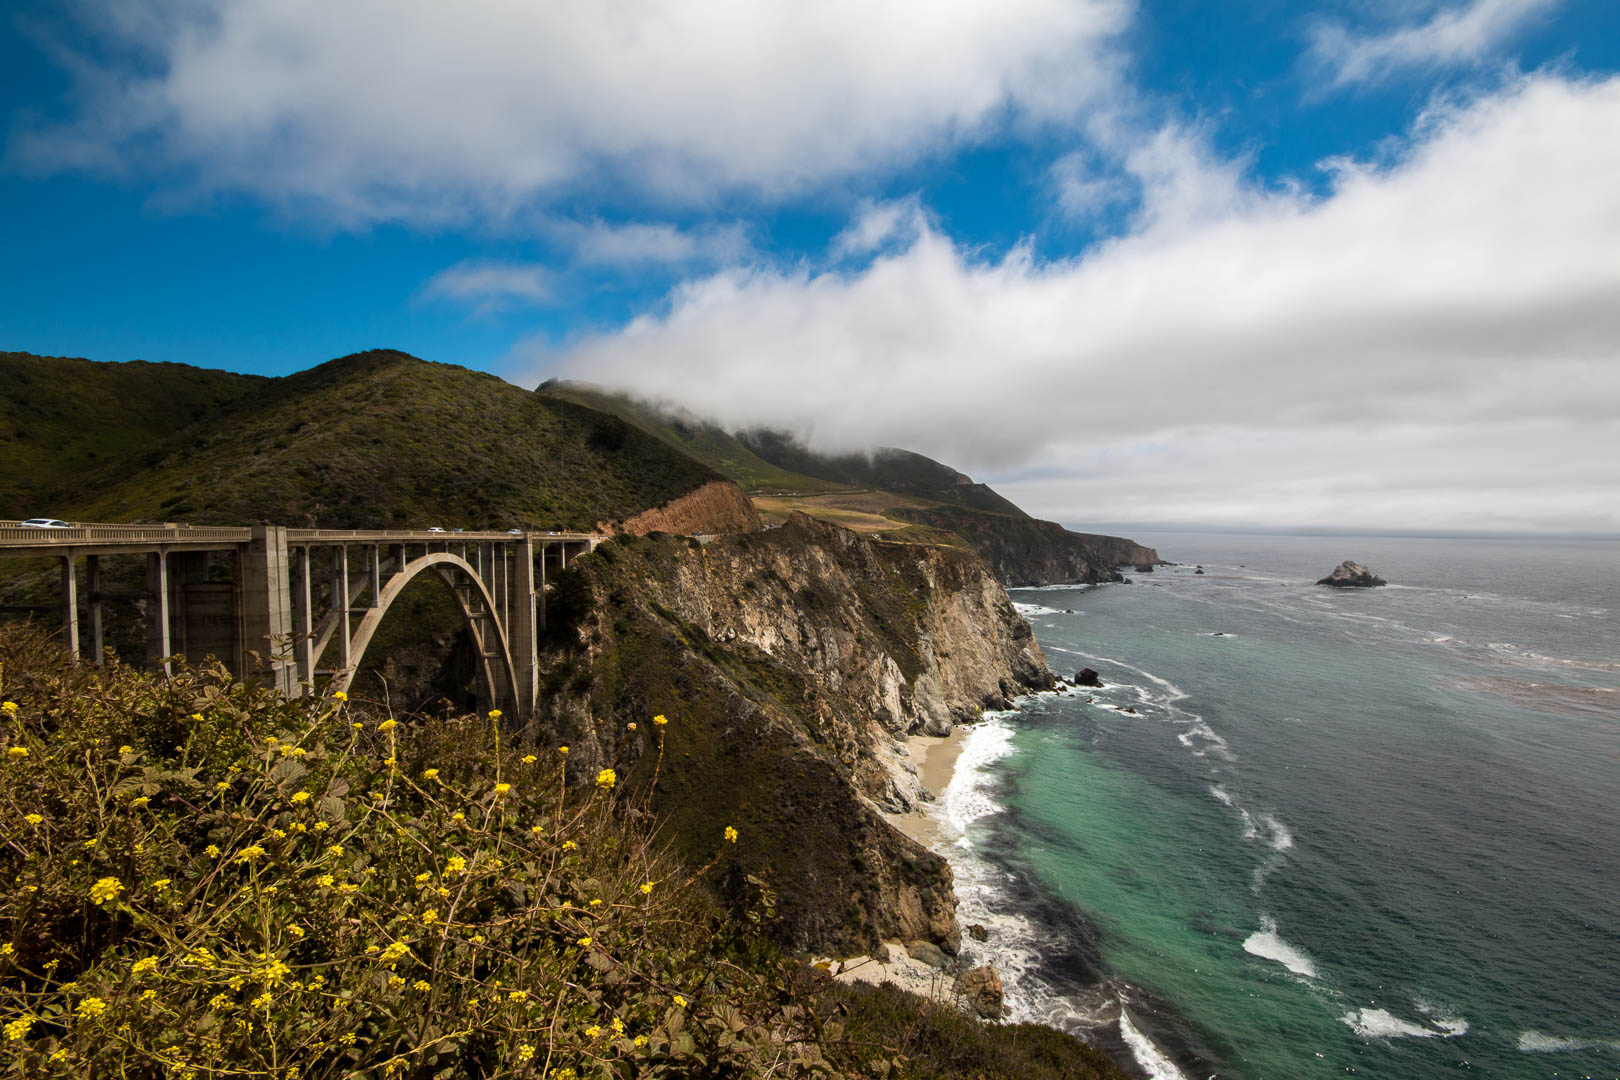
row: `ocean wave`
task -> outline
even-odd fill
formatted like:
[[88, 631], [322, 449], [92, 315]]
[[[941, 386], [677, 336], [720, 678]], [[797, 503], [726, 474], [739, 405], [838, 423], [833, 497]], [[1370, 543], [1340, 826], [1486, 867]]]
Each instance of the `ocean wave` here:
[[1059, 609], [1052, 608], [1036, 604], [1014, 602], [1012, 607], [1021, 615], [1027, 616], [1034, 615], [1054, 615], [1062, 613]]
[[1261, 823], [1265, 825], [1270, 833], [1269, 844], [1274, 851], [1283, 852], [1292, 848], [1294, 844], [1294, 838], [1290, 830], [1273, 814], [1267, 813], [1260, 816]]
[[1208, 790], [1216, 800], [1236, 812], [1241, 818], [1243, 825], [1243, 839], [1252, 840], [1258, 838], [1258, 831], [1253, 817], [1248, 810], [1238, 805], [1233, 797], [1219, 785], [1211, 785]]
[[1122, 1039], [1129, 1048], [1137, 1062], [1152, 1080], [1186, 1080], [1185, 1075], [1164, 1053], [1136, 1028], [1130, 1019], [1128, 1011], [1122, 1005], [1118, 1022]]
[[945, 789], [941, 803], [945, 819], [958, 836], [962, 836], [973, 822], [1001, 812], [1006, 809], [992, 797], [993, 780], [988, 771], [987, 766], [1008, 756], [1012, 751], [1013, 728], [1006, 722], [1006, 713], [986, 713], [986, 719], [971, 729], [965, 739], [951, 779]]
[[1278, 935], [1276, 921], [1269, 915], [1262, 915], [1261, 929], [1248, 937], [1243, 944], [1244, 950], [1254, 956], [1279, 963], [1296, 975], [1313, 979], [1318, 978], [1317, 968], [1309, 956], [1301, 950], [1285, 941]]
[[1417, 1038], [1452, 1038], [1466, 1034], [1469, 1029], [1468, 1021], [1460, 1018], [1440, 1017], [1435, 1019], [1432, 1026], [1402, 1019], [1383, 1009], [1364, 1008], [1344, 1014], [1340, 1019], [1360, 1037], [1384, 1039], [1408, 1037]]
[[1520, 1052], [1544, 1054], [1577, 1052], [1589, 1050], [1620, 1049], [1620, 1040], [1584, 1039], [1550, 1035], [1539, 1031], [1528, 1030], [1521, 1033], [1516, 1046]]

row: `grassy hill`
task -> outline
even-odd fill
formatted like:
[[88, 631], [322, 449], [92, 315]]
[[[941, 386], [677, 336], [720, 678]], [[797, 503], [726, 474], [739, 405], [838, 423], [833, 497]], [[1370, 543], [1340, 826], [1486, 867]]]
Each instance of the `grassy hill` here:
[[[9, 360], [35, 384], [58, 387], [43, 408], [51, 423], [12, 441], [33, 451], [28, 456], [8, 454], [0, 468], [0, 492], [12, 493], [2, 509], [103, 521], [175, 520], [198, 524], [267, 522], [324, 527], [418, 526], [585, 528], [656, 506], [720, 477], [701, 463], [622, 420], [561, 399], [529, 393], [490, 375], [382, 349], [345, 357], [281, 379], [254, 379], [170, 365], [119, 365], [29, 357]], [[95, 431], [76, 441], [67, 433]]]
[[171, 363], [97, 363], [84, 359], [0, 352], [0, 463], [0, 518], [22, 518], [40, 515], [59, 516], [84, 500], [86, 475], [118, 475], [120, 464], [133, 462], [157, 442], [263, 387], [268, 379]]
[[581, 383], [552, 381], [541, 385], [536, 392], [545, 399], [569, 402], [617, 417], [704, 463], [754, 495], [836, 491], [853, 485], [808, 474], [767, 461], [733, 435], [713, 423], [677, 409], [662, 410], [636, 400], [630, 396]]

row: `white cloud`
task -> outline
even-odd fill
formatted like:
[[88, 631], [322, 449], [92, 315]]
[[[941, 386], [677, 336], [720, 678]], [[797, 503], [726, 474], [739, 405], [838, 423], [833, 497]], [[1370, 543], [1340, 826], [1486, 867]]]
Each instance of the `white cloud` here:
[[830, 246], [833, 259], [868, 255], [890, 244], [911, 242], [927, 224], [919, 196], [913, 195], [902, 199], [880, 202], [865, 200], [858, 209], [854, 221], [834, 239]]
[[[1222, 505], [1239, 517], [1365, 525], [1411, 524], [1414, 507], [1429, 519], [1513, 518], [1620, 531], [1620, 303], [1620, 140], [1620, 79], [1583, 83], [1542, 76], [1423, 122], [1418, 142], [1395, 164], [1335, 163], [1331, 193], [1320, 199], [1254, 192], [1180, 138], [1141, 150], [1148, 202], [1134, 232], [1073, 260], [1041, 261], [1022, 246], [999, 260], [980, 261], [925, 224], [910, 247], [881, 255], [859, 270], [730, 269], [681, 284], [664, 311], [532, 359], [534, 370], [611, 383], [676, 400], [737, 426], [760, 421], [809, 433], [824, 446], [906, 445], [972, 471], [1006, 475], [1045, 512], [1071, 519], [1217, 519]], [[1014, 474], [1032, 467], [1062, 477], [1062, 490]]]
[[589, 223], [555, 222], [547, 230], [572, 250], [575, 261], [585, 265], [627, 268], [657, 264], [732, 263], [745, 260], [754, 252], [746, 230], [741, 224], [706, 225], [691, 229], [682, 229], [672, 224], [635, 222], [620, 224], [594, 221]]
[[241, 191], [352, 223], [385, 219], [446, 220], [508, 213], [560, 191], [624, 187], [635, 195], [701, 202], [728, 191], [784, 196], [871, 170], [887, 169], [1018, 120], [1064, 121], [1115, 82], [1114, 40], [1130, 16], [1131, 0], [939, 0], [926, 8], [851, 0], [788, 4], [742, 0], [627, 0], [611, 3], [534, 3], [529, 0], [125, 0], [117, 5], [83, 5], [106, 47], [95, 55], [139, 59], [84, 61], [74, 123], [22, 131], [13, 139], [12, 158], [38, 168], [78, 168], [104, 162], [169, 169], [205, 188]]
[[1423, 23], [1400, 27], [1383, 34], [1357, 34], [1338, 22], [1321, 22], [1313, 29], [1310, 50], [1311, 59], [1331, 73], [1334, 86], [1373, 82], [1404, 69], [1441, 67], [1476, 63], [1488, 57], [1530, 20], [1558, 6], [1563, 0], [1470, 0], [1441, 9]]
[[448, 299], [472, 306], [476, 314], [485, 315], [519, 306], [533, 306], [547, 303], [552, 299], [551, 276], [544, 267], [528, 264], [468, 260], [439, 271], [422, 286], [421, 295], [428, 298]]

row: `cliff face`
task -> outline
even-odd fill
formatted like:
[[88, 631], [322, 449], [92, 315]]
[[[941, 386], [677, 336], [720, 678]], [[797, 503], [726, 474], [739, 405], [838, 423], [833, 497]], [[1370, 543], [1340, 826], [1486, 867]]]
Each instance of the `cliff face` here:
[[[780, 887], [778, 934], [796, 948], [865, 949], [882, 939], [927, 940], [953, 947], [958, 936], [947, 864], [888, 825], [879, 810], [907, 808], [923, 795], [902, 741], [911, 732], [941, 733], [1018, 693], [1052, 684], [1040, 647], [985, 564], [969, 553], [869, 541], [848, 531], [797, 515], [781, 529], [730, 537], [705, 545], [669, 536], [605, 544], [558, 580], [551, 613], [554, 644], [547, 649], [542, 728], [571, 747], [571, 768], [617, 767], [632, 790], [651, 781], [659, 733], [667, 740], [652, 807], [668, 824], [667, 837], [692, 860], [708, 861], [728, 823], [741, 830], [738, 873], [762, 874]], [[667, 728], [647, 723], [656, 713], [669, 716]]]
[[1010, 518], [942, 508], [902, 511], [895, 515], [956, 533], [992, 567], [1000, 580], [1009, 587], [1070, 583], [1092, 583], [1122, 580], [1116, 567], [1156, 564], [1162, 562], [1156, 551], [1124, 538], [1071, 532], [1056, 523], [1032, 518]]
[[662, 506], [644, 511], [625, 520], [617, 529], [607, 528], [603, 531], [622, 531], [640, 536], [655, 532], [689, 535], [721, 534], [758, 531], [763, 525], [752, 503], [740, 487], [728, 481], [714, 481], [676, 498]]

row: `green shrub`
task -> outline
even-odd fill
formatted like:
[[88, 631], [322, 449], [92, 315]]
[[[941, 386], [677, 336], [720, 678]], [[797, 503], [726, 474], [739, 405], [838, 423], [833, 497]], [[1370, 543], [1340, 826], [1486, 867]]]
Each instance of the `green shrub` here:
[[[0, 1053], [5, 1075], [236, 1076], [605, 1077], [832, 1073], [812, 1012], [783, 998], [784, 963], [719, 913], [701, 883], [723, 865], [739, 834], [714, 822], [715, 859], [696, 873], [684, 872], [659, 850], [611, 770], [567, 784], [567, 748], [525, 749], [503, 736], [497, 714], [434, 720], [377, 718], [340, 699], [287, 701], [214, 670], [181, 673], [165, 682], [116, 665], [102, 672], [66, 664], [36, 638], [19, 631], [0, 635], [0, 882]], [[836, 1051], [854, 1065], [875, 1053], [846, 1046]]]

